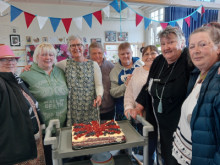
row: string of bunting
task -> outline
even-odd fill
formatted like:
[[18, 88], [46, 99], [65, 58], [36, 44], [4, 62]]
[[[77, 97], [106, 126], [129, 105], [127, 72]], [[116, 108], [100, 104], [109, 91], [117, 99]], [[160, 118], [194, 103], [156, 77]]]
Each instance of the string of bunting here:
[[[168, 22], [163, 22], [155, 20], [145, 17], [142, 15], [138, 13], [129, 6], [122, 0], [118, 3], [118, 1], [117, 0], [113, 0], [109, 5], [104, 8], [89, 14], [82, 16], [74, 18], [58, 18], [41, 16], [32, 14], [24, 11], [16, 7], [5, 2], [0, 0], [0, 13], [2, 16], [2, 14], [6, 9], [10, 7], [10, 10], [11, 22], [15, 20], [21, 13], [24, 13], [27, 28], [29, 28], [34, 18], [37, 17], [39, 28], [42, 29], [48, 20], [49, 19], [52, 26], [54, 32], [56, 32], [58, 26], [59, 26], [61, 19], [64, 26], [67, 33], [68, 33], [72, 22], [75, 22], [76, 26], [81, 30], [82, 30], [82, 18], [84, 19], [90, 28], [92, 28], [92, 20], [93, 16], [97, 19], [101, 26], [102, 24], [102, 10], [106, 16], [109, 17], [110, 15], [110, 7], [114, 8], [120, 15], [120, 32], [121, 30], [121, 11], [125, 9], [129, 9], [131, 13], [132, 12], [136, 14], [136, 26], [138, 26], [144, 18], [144, 26], [146, 30], [149, 26], [151, 24], [156, 27], [159, 23], [163, 29], [167, 27], [169, 25], [173, 26], [177, 26], [178, 25], [182, 30], [183, 22], [184, 20], [187, 24], [189, 28], [190, 26], [190, 20], [192, 16], [193, 20], [198, 21], [198, 13], [202, 15], [201, 16], [205, 13], [205, 9], [202, 5], [197, 8], [194, 12], [187, 16], [186, 17], [175, 20]], [[205, 17], [201, 17], [202, 19], [202, 24], [206, 23], [206, 21]]]

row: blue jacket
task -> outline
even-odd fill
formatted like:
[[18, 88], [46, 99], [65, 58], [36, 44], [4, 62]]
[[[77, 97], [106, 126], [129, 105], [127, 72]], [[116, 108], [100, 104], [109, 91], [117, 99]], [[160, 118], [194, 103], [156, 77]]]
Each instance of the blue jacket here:
[[[193, 111], [191, 120], [192, 140], [192, 158], [191, 165], [220, 165], [220, 76], [218, 73], [218, 69], [220, 66], [220, 62], [217, 62], [209, 71], [202, 85], [199, 98], [197, 103]], [[189, 83], [188, 90], [189, 94], [192, 90], [200, 72], [197, 67], [192, 73]]]

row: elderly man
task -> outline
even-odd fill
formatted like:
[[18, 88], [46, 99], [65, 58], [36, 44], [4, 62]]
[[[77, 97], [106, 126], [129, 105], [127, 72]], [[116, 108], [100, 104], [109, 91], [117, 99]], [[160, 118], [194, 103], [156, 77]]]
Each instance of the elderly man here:
[[122, 120], [126, 119], [126, 116], [124, 114], [124, 95], [126, 88], [127, 85], [132, 75], [132, 73], [135, 67], [138, 67], [144, 65], [138, 57], [132, 57], [133, 52], [132, 51], [130, 43], [126, 42], [125, 43], [121, 43], [118, 48], [118, 51], [119, 61], [114, 67], [110, 73], [111, 86], [110, 93], [115, 99], [116, 109], [115, 121], [116, 120]]
[[114, 119], [115, 109], [115, 107], [114, 100], [110, 94], [110, 88], [111, 84], [109, 75], [111, 71], [114, 66], [110, 61], [105, 60], [104, 56], [103, 58], [104, 51], [102, 45], [96, 42], [93, 42], [89, 47], [89, 52], [91, 60], [96, 61], [100, 67], [101, 69], [102, 75], [102, 79], [104, 90], [103, 98], [102, 103], [100, 109], [100, 119], [103, 120], [109, 120]]

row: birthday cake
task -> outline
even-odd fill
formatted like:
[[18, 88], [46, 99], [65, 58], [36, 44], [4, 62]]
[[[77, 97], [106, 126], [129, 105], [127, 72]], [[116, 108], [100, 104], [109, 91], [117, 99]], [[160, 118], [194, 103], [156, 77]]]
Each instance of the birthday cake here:
[[74, 149], [78, 149], [94, 147], [112, 144], [121, 143], [126, 142], [125, 136], [117, 122], [113, 120], [109, 120], [99, 124], [98, 121], [93, 121], [88, 124], [79, 123], [72, 126], [72, 148]]

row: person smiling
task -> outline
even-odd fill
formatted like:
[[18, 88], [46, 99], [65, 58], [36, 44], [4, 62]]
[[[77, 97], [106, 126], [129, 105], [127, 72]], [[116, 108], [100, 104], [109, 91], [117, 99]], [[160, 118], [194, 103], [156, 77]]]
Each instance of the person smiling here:
[[196, 67], [191, 74], [187, 92], [188, 96], [182, 105], [181, 116], [176, 132], [174, 133], [173, 152], [174, 157], [176, 158], [181, 165], [196, 165], [200, 164], [205, 165], [220, 165], [220, 84], [220, 74], [218, 74], [218, 69], [220, 66], [220, 30], [214, 26], [206, 26], [197, 29], [193, 32], [191, 34], [189, 38], [189, 52], [193, 63]]
[[181, 106], [186, 96], [187, 84], [188, 84], [190, 72], [193, 68], [193, 66], [188, 56], [188, 51], [185, 47], [185, 38], [182, 32], [179, 28], [175, 27], [168, 26], [158, 34], [160, 40], [162, 55], [159, 55], [154, 61], [151, 67], [147, 83], [142, 89], [139, 95], [136, 100], [138, 103], [135, 109], [137, 109], [131, 113], [132, 118], [136, 118], [136, 114], [146, 109], [148, 122], [151, 119], [156, 118], [156, 124], [152, 123], [154, 127], [158, 134], [157, 153], [159, 164], [172, 165], [178, 164], [176, 160], [172, 155], [172, 150], [173, 134], [177, 127], [180, 116], [181, 110]]

